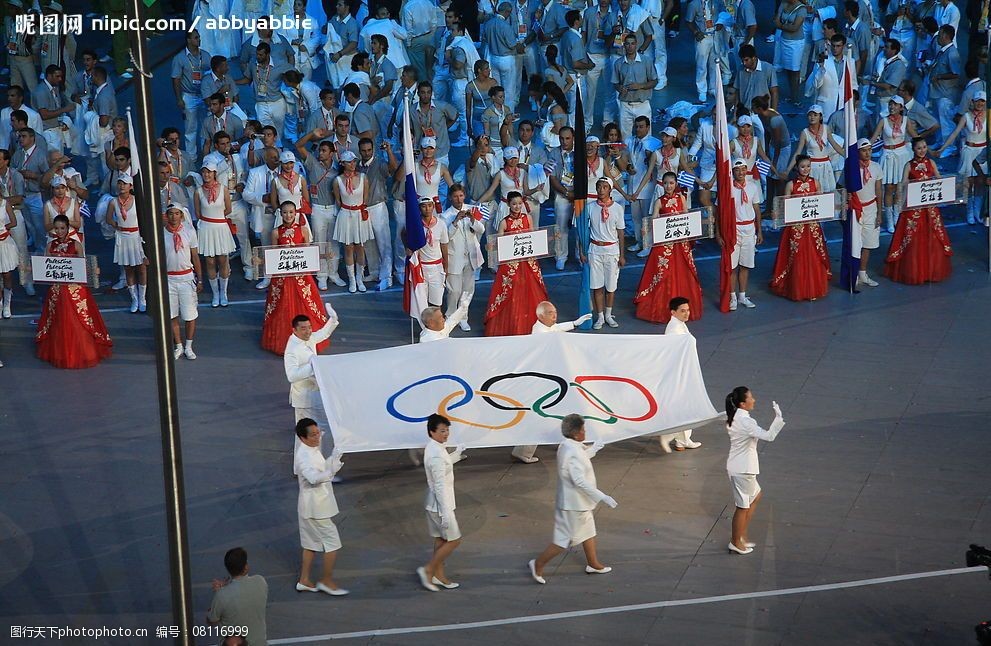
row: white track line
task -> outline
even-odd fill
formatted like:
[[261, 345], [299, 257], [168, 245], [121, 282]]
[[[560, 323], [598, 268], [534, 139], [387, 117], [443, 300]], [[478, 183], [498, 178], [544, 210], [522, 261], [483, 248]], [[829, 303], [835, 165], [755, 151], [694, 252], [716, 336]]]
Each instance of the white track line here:
[[[544, 274], [545, 281], [554, 278], [577, 275], [582, 272], [574, 271], [564, 271]], [[229, 306], [265, 304], [266, 298], [235, 301], [230, 301]], [[322, 293], [321, 298], [360, 296], [346, 292]], [[118, 307], [101, 309], [101, 314], [125, 312], [129, 312], [129, 307]], [[721, 255], [696, 256], [695, 263], [720, 259]], [[41, 316], [39, 312], [13, 315], [12, 319], [29, 318], [35, 319]], [[367, 292], [376, 294], [402, 292], [402, 286], [396, 286], [380, 292], [375, 290]], [[758, 254], [778, 251], [776, 247], [766, 247], [755, 250]], [[629, 269], [643, 267], [645, 263], [626, 263], [625, 268]], [[475, 284], [489, 284], [493, 282], [494, 278], [479, 279]], [[964, 222], [944, 225], [946, 228], [969, 226]], [[827, 244], [833, 244], [842, 243], [841, 239], [827, 240]], [[203, 307], [204, 310], [211, 310], [216, 308]], [[885, 231], [882, 235], [889, 235]]]
[[601, 608], [462, 623], [398, 628], [380, 629], [269, 640], [270, 645], [297, 644], [333, 640], [447, 631], [494, 627], [515, 624], [539, 622], [669, 607], [674, 607], [819, 592], [892, 583], [904, 581], [989, 571], [985, 566], [977, 566], [943, 570], [818, 585], [689, 599], [671, 600]]

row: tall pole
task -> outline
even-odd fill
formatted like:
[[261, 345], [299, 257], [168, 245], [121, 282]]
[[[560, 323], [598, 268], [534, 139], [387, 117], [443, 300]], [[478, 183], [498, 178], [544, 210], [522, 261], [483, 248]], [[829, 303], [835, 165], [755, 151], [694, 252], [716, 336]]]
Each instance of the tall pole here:
[[[173, 621], [181, 632], [175, 643], [190, 646], [194, 645], [192, 601], [178, 404], [171, 338], [171, 327], [163, 239], [163, 221], [155, 179], [157, 175], [157, 160], [151, 143], [154, 139], [154, 106], [149, 79], [150, 64], [147, 58], [143, 30], [130, 31], [132, 63], [134, 67], [135, 123], [134, 141], [138, 142], [132, 156], [137, 159], [140, 171], [134, 182], [136, 209], [149, 263], [147, 296], [155, 343], [155, 354], [163, 460], [164, 483]], [[143, 0], [131, 0], [129, 15], [137, 17], [142, 25], [146, 15]]]

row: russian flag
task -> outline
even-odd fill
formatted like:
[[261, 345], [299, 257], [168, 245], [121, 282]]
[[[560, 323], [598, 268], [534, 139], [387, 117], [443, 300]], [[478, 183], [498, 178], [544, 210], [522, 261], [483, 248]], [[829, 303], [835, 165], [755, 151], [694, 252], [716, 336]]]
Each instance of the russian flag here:
[[403, 110], [403, 152], [405, 183], [404, 187], [406, 247], [413, 252], [406, 260], [403, 299], [404, 311], [419, 322], [421, 313], [428, 306], [427, 287], [417, 251], [426, 245], [426, 238], [419, 207], [419, 199], [416, 188], [414, 170], [415, 166], [409, 110]]
[[713, 122], [716, 153], [716, 173], [718, 224], [720, 236], [723, 242], [720, 261], [720, 293], [719, 308], [721, 312], [729, 313], [730, 291], [730, 281], [732, 273], [732, 253], [736, 244], [736, 217], [731, 189], [732, 181], [728, 124], [723, 88], [721, 83], [716, 83], [716, 114]]
[[855, 70], [852, 59], [847, 57], [844, 78], [844, 109], [846, 154], [844, 168], [844, 181], [848, 197], [848, 215], [843, 221], [843, 233], [840, 281], [842, 287], [853, 293], [857, 292], [857, 277], [859, 272], [862, 243], [860, 224], [861, 212], [861, 205], [856, 193], [863, 188], [859, 157], [856, 115], [853, 96], [853, 81]]

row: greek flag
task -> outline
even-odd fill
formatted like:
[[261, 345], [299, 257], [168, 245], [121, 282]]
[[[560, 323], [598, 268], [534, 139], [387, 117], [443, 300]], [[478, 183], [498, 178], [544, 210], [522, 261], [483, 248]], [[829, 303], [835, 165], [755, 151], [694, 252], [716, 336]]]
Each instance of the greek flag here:
[[756, 162], [756, 167], [758, 171], [762, 178], [766, 178], [770, 172], [771, 168], [770, 163], [760, 158], [758, 158]]
[[488, 205], [484, 204], [477, 205], [471, 205], [471, 215], [474, 220], [488, 221], [491, 216], [491, 211]]
[[677, 181], [678, 185], [683, 187], [689, 192], [693, 190], [696, 183], [696, 177], [687, 171], [680, 171], [677, 177]]

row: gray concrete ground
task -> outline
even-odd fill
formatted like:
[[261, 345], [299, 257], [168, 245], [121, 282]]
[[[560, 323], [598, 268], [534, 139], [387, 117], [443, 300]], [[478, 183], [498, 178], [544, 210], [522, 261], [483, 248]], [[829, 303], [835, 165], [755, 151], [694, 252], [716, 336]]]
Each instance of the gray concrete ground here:
[[[759, 399], [757, 419], [769, 422], [771, 399], [780, 402], [788, 424], [776, 443], [762, 446], [764, 500], [750, 535], [760, 544], [752, 556], [730, 556], [725, 550], [733, 507], [724, 467], [727, 441], [719, 424], [695, 431], [702, 449], [664, 456], [654, 440], [632, 440], [608, 447], [595, 460], [600, 486], [621, 504], [597, 513], [601, 555], [615, 570], [602, 578], [583, 575], [581, 553], [573, 550], [551, 570], [548, 586], [534, 585], [524, 567], [550, 538], [555, 480], [552, 448], [542, 448], [538, 465], [512, 463], [506, 449], [476, 450], [456, 468], [460, 522], [466, 539], [448, 566], [461, 589], [433, 594], [420, 590], [413, 572], [429, 549], [421, 507], [424, 476], [399, 451], [347, 456], [344, 483], [336, 488], [343, 542], [337, 576], [352, 596], [299, 595], [293, 589], [299, 561], [295, 482], [289, 476], [292, 415], [280, 359], [258, 348], [263, 296], [234, 275], [233, 305], [221, 311], [202, 306], [196, 345], [200, 359], [177, 363], [195, 604], [201, 620], [211, 600], [210, 579], [223, 576], [222, 554], [236, 544], [248, 549], [252, 572], [265, 575], [271, 588], [268, 621], [270, 639], [484, 620], [811, 585], [960, 567], [967, 542], [991, 542], [991, 471], [988, 467], [988, 326], [991, 296], [987, 267], [987, 229], [961, 226], [958, 213], [949, 230], [955, 249], [953, 278], [936, 286], [908, 287], [881, 280], [881, 286], [854, 297], [835, 289], [820, 302], [795, 304], [770, 295], [766, 289], [778, 237], [768, 238], [749, 291], [759, 307], [724, 316], [716, 311], [716, 248], [708, 242], [696, 250], [706, 299], [704, 319], [692, 324], [709, 393], [717, 408], [730, 388], [746, 383]], [[89, 371], [58, 371], [33, 358], [32, 323], [40, 304], [17, 297], [14, 320], [0, 324], [0, 393], [0, 624], [147, 627], [169, 624], [168, 564], [154, 372], [148, 318], [123, 312], [124, 296], [99, 296], [115, 345], [114, 358]], [[969, 644], [973, 623], [991, 616], [991, 582], [981, 573], [854, 589], [623, 613], [453, 632], [360, 638], [347, 642], [380, 644], [581, 642], [591, 644]], [[409, 326], [396, 291], [355, 295], [328, 293], [343, 318], [330, 352], [352, 352], [408, 343]], [[630, 298], [642, 269], [633, 257], [622, 275], [617, 310], [622, 333], [658, 334], [661, 328], [633, 319]], [[577, 276], [547, 271], [548, 291], [566, 318], [575, 312]], [[671, 91], [655, 96], [658, 105], [692, 89], [674, 71], [692, 55], [685, 34], [673, 50]], [[478, 288], [470, 334], [479, 334], [489, 282]], [[165, 99], [155, 108], [161, 126], [173, 119]], [[159, 75], [155, 92], [168, 98], [168, 81]], [[838, 272], [839, 245], [831, 244], [834, 273]], [[102, 643], [152, 643], [151, 637]]]

